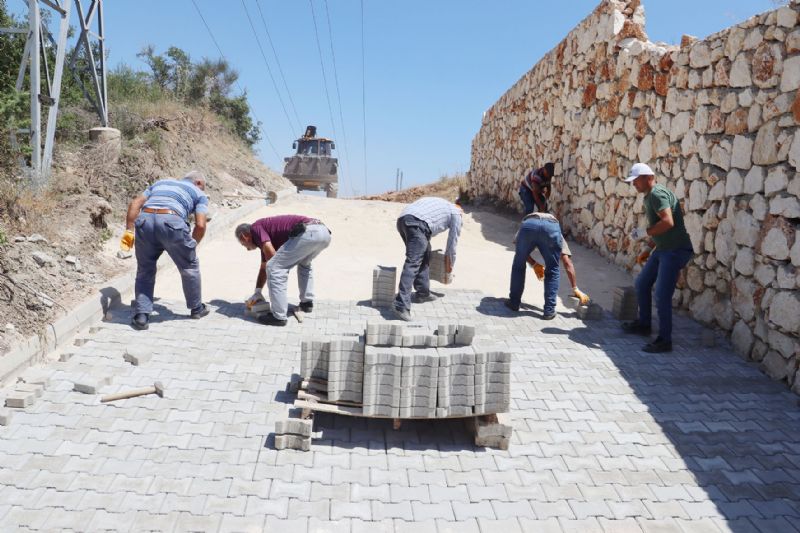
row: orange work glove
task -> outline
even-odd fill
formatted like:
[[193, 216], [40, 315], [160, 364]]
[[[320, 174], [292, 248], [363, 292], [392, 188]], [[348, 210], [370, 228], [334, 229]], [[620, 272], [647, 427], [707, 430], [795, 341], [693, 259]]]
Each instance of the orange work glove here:
[[578, 287], [574, 287], [576, 288], [573, 288], [573, 295], [577, 298], [578, 298], [581, 305], [587, 305], [590, 301], [591, 300], [589, 296], [585, 293], [581, 291]]
[[643, 265], [647, 261], [649, 257], [651, 252], [650, 250], [646, 250], [638, 255], [636, 259], [636, 263], [640, 265]]
[[536, 276], [539, 281], [543, 281], [545, 276], [545, 269], [544, 265], [534, 262], [534, 263], [531, 267], [533, 270]]
[[126, 252], [131, 250], [134, 246], [135, 240], [135, 236], [133, 230], [126, 230], [123, 235], [120, 242], [120, 249]]

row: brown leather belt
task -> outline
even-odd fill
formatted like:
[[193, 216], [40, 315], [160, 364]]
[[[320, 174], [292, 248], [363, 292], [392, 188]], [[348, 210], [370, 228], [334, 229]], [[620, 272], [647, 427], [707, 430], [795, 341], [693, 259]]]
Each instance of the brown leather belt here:
[[155, 214], [167, 214], [176, 215], [178, 214], [174, 211], [170, 209], [162, 208], [164, 209], [154, 208], [143, 208], [142, 211], [146, 213]]

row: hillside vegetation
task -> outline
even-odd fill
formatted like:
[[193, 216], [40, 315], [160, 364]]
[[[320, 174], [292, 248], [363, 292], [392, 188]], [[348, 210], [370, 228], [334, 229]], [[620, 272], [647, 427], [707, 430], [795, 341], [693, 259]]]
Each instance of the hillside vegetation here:
[[[5, 55], [21, 51], [8, 36], [0, 36], [0, 116], [3, 120], [0, 147], [0, 339], [0, 354], [21, 335], [32, 334], [77, 302], [96, 292], [101, 283], [132, 266], [132, 260], [114, 256], [116, 241], [122, 232], [127, 202], [152, 182], [165, 177], [178, 177], [195, 168], [205, 172], [209, 180], [207, 190], [212, 202], [212, 213], [237, 205], [229, 194], [263, 195], [266, 191], [283, 189], [291, 184], [259, 161], [251, 149], [259, 136], [259, 126], [251, 121], [246, 95], [231, 95], [236, 73], [224, 62], [205, 59], [195, 63], [177, 47], [160, 56], [148, 47], [141, 54], [150, 71], [137, 71], [124, 65], [109, 74], [109, 122], [122, 133], [122, 150], [118, 157], [106, 148], [89, 142], [87, 130], [98, 125], [97, 117], [66, 77], [57, 127], [57, 138], [51, 179], [44, 188], [34, 191], [16, 161], [27, 156], [24, 146], [15, 153], [8, 142], [9, 127], [25, 127], [28, 123], [27, 94], [14, 92], [9, 69], [18, 68], [19, 60]], [[10, 23], [3, 4], [0, 0], [0, 26]]]

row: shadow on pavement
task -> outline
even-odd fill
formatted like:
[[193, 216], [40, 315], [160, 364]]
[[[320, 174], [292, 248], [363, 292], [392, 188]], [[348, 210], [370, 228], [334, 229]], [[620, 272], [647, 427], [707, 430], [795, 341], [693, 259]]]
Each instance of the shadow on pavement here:
[[542, 314], [542, 308], [524, 303], [520, 304], [520, 312], [515, 312], [505, 306], [506, 298], [487, 297], [483, 297], [476, 309], [480, 313], [484, 315], [496, 317], [510, 318], [523, 317], [527, 316], [535, 318], [541, 318]]

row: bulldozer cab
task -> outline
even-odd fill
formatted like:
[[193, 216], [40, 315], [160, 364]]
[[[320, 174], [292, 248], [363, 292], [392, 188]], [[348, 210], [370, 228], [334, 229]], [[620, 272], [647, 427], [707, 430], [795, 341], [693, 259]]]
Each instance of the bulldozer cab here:
[[294, 156], [285, 158], [286, 165], [284, 169], [283, 176], [288, 179], [300, 190], [325, 191], [328, 197], [336, 197], [338, 192], [338, 160], [331, 155], [336, 146], [333, 140], [316, 136], [316, 126], [308, 126], [304, 135], [293, 143], [293, 147], [296, 151]]

